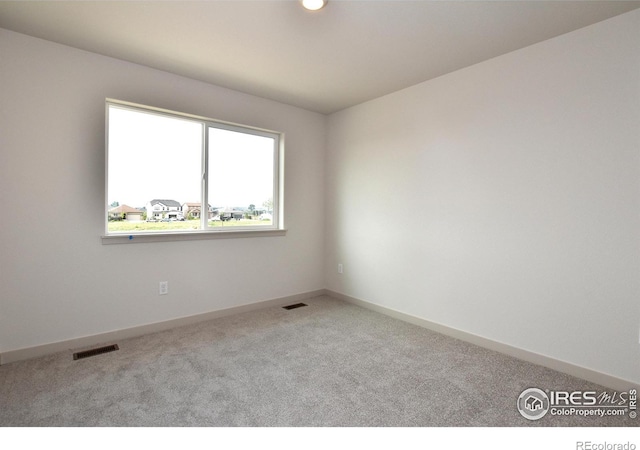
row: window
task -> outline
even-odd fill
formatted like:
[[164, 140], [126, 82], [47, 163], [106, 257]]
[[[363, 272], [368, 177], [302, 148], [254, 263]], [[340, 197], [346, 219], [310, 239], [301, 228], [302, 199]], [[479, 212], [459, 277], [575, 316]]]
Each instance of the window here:
[[279, 133], [224, 123], [188, 115], [110, 100], [107, 103], [107, 185], [106, 228], [107, 236], [142, 236], [146, 234], [183, 234], [188, 233], [275, 230], [281, 229], [280, 187], [281, 137]]

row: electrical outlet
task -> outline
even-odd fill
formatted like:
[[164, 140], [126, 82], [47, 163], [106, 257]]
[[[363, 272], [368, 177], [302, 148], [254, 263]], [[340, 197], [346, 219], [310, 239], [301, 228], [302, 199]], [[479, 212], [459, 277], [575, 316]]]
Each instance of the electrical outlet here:
[[164, 295], [168, 294], [168, 281], [161, 281], [159, 284], [159, 295]]
[[341, 263], [339, 263], [337, 269], [339, 274], [343, 274], [343, 264]]

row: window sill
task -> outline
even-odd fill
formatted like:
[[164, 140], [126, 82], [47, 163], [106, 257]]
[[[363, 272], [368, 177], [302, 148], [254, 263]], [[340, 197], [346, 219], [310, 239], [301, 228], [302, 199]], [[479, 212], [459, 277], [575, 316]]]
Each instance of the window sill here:
[[270, 229], [268, 230], [216, 231], [169, 232], [161, 233], [115, 234], [105, 235], [101, 237], [103, 245], [140, 243], [200, 240], [240, 238], [248, 238], [274, 236], [285, 236], [287, 229]]

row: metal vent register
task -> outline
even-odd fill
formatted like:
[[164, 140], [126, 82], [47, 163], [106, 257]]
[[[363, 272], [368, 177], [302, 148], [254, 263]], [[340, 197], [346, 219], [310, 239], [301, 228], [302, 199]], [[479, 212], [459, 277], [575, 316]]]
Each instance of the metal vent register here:
[[113, 344], [115, 345], [111, 345], [93, 349], [85, 351], [79, 352], [73, 354], [73, 360], [77, 360], [97, 355], [114, 351], [119, 350], [118, 344]]
[[285, 306], [282, 308], [289, 310], [298, 308], [302, 307], [307, 306], [306, 304], [302, 303], [296, 303], [298, 304], [287, 305], [289, 306]]

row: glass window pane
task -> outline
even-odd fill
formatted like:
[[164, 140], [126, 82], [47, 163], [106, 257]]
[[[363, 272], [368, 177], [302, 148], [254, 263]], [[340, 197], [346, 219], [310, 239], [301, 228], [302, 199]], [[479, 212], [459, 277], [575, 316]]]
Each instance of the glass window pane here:
[[274, 172], [274, 138], [210, 127], [208, 131], [208, 201], [211, 208], [209, 227], [250, 226], [273, 226]]
[[202, 123], [110, 105], [108, 121], [108, 232], [131, 232], [189, 230], [200, 228], [200, 220], [189, 213], [189, 204], [201, 204]]

